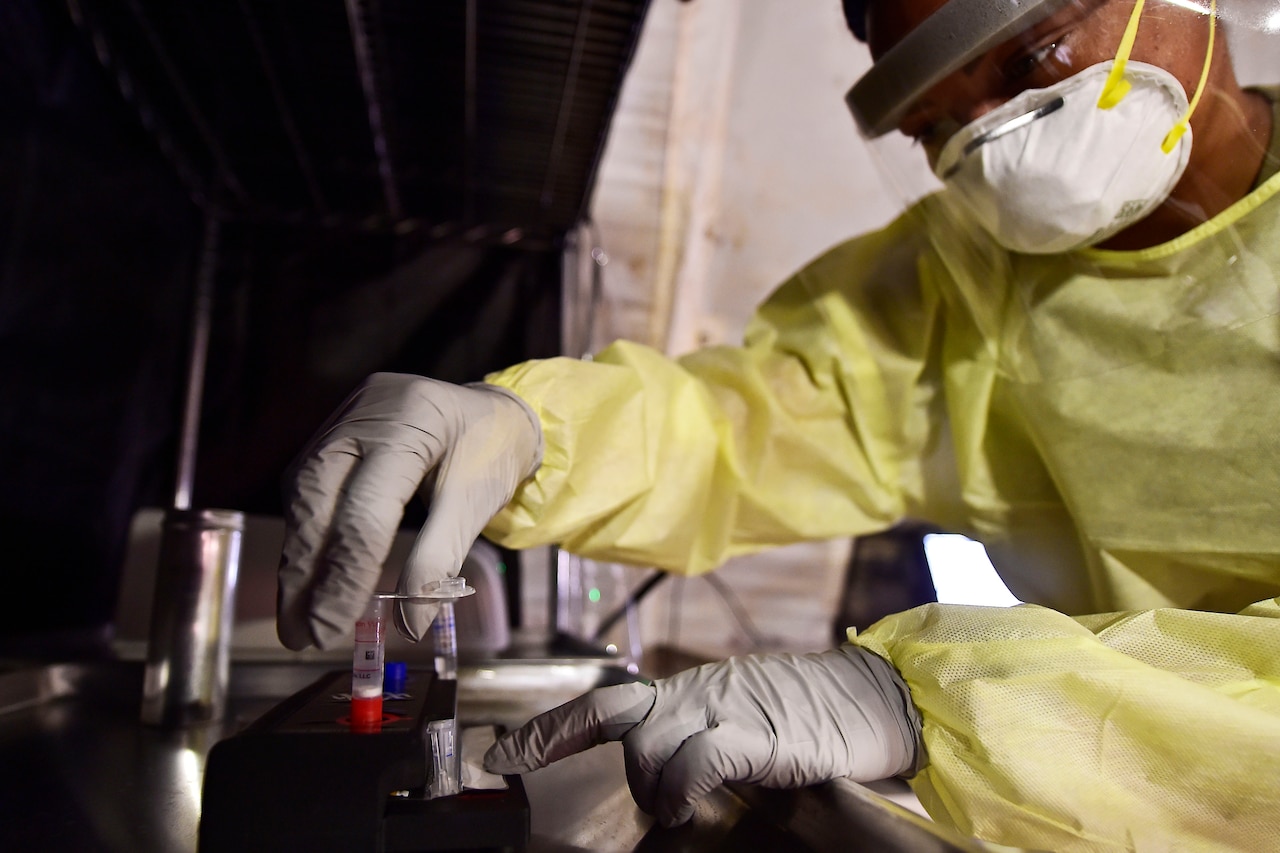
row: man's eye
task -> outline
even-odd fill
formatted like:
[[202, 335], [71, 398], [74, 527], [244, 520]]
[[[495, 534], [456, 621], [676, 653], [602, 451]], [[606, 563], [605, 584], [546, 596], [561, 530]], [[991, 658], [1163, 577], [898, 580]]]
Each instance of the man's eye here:
[[1060, 42], [1054, 41], [1020, 56], [1006, 65], [1006, 73], [1009, 79], [1021, 79], [1030, 75], [1038, 70], [1056, 55], [1060, 47]]

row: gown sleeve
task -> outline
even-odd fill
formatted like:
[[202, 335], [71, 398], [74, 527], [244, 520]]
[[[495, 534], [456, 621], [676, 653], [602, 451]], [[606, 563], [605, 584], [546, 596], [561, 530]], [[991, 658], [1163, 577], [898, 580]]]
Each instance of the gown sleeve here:
[[936, 442], [938, 301], [917, 276], [917, 238], [908, 221], [900, 220], [884, 230], [837, 246], [793, 276], [764, 303], [747, 329], [744, 345], [706, 348], [675, 360], [634, 342], [617, 342], [589, 360], [559, 358], [522, 363], [485, 379], [520, 394], [540, 417], [546, 445], [542, 466], [486, 531], [487, 536], [516, 549], [553, 542], [582, 556], [694, 574], [714, 569], [731, 556], [795, 542], [867, 533], [891, 525], [920, 504], [929, 479], [920, 457]]
[[1269, 847], [1280, 832], [1280, 601], [1262, 601], [1237, 614], [1161, 609], [1072, 618], [1033, 604], [1008, 609], [934, 604], [890, 616], [851, 640], [892, 661], [906, 680], [921, 716], [928, 766], [910, 782], [930, 816], [965, 833], [1006, 845], [1045, 850], [1257, 850]]

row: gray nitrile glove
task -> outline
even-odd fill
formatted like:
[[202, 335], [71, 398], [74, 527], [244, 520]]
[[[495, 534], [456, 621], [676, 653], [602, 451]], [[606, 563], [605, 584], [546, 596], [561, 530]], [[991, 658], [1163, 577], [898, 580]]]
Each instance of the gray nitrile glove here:
[[[285, 536], [279, 573], [277, 627], [281, 642], [290, 649], [329, 648], [348, 635], [372, 594], [408, 502], [417, 492], [430, 490], [428, 516], [401, 575], [397, 591], [415, 593], [431, 582], [457, 575], [466, 554], [485, 525], [509, 502], [520, 483], [535, 472], [541, 460], [542, 434], [536, 415], [513, 392], [485, 384], [460, 386], [410, 375], [378, 373], [367, 378], [335, 413], [291, 468], [285, 484]], [[398, 627], [413, 640], [422, 637], [437, 608], [413, 604], [397, 614]]]
[[921, 756], [920, 721], [906, 686], [892, 665], [860, 647], [848, 645], [820, 653], [739, 656], [687, 670], [649, 685], [634, 683], [596, 689], [537, 717], [498, 740], [485, 755], [485, 768], [494, 773], [524, 773], [606, 741], [622, 740], [628, 784], [638, 806], [668, 827], [690, 819], [697, 801], [724, 781], [752, 782], [775, 788], [799, 787], [842, 777], [866, 782], [916, 772]]

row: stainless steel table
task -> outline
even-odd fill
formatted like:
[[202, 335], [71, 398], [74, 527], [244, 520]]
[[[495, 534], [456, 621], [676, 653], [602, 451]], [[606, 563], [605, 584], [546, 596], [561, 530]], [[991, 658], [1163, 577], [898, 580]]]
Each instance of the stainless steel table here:
[[[99, 660], [76, 663], [10, 665], [0, 673], [0, 850], [87, 851], [188, 853], [196, 848], [203, 766], [211, 746], [340, 663], [235, 662], [228, 714], [224, 722], [178, 732], [160, 731], [139, 723], [142, 665], [134, 661]], [[778, 851], [841, 850], [978, 851], [991, 849], [974, 840], [959, 837], [857, 784], [841, 781], [795, 791], [773, 791], [741, 784], [714, 790], [688, 825], [670, 830], [658, 827], [633, 804], [626, 786], [620, 745], [609, 743], [523, 777], [531, 808], [531, 853], [568, 853], [572, 851]], [[608, 659], [550, 658], [485, 661], [462, 666], [459, 679], [459, 720], [464, 725], [491, 724], [513, 726], [592, 687], [633, 677]]]

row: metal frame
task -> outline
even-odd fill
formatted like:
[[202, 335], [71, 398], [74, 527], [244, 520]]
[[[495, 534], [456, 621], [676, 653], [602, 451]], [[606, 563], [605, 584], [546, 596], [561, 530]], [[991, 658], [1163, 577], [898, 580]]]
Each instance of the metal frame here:
[[377, 0], [345, 0], [354, 52], [367, 110], [384, 198], [388, 213], [393, 222], [398, 222], [404, 217], [389, 140], [390, 112], [384, 109], [385, 98], [384, 85], [375, 65], [370, 23], [377, 18]]

